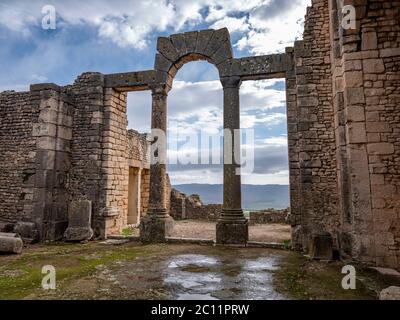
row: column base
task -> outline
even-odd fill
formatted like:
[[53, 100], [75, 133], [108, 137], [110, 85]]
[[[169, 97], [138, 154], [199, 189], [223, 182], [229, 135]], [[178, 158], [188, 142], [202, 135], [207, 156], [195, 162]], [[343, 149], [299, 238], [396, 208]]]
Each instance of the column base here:
[[172, 217], [168, 215], [154, 215], [150, 214], [142, 218], [140, 225], [140, 240], [145, 243], [161, 243], [166, 242], [166, 238], [170, 235], [173, 227], [174, 221]]
[[223, 244], [246, 245], [249, 237], [248, 226], [248, 220], [243, 216], [233, 220], [233, 217], [224, 217], [223, 213], [221, 219], [217, 222], [216, 231], [216, 240], [217, 244]]

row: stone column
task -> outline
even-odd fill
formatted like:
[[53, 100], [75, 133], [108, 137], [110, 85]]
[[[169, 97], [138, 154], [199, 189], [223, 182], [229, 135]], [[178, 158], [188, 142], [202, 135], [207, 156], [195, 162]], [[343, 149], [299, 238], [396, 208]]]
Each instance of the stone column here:
[[[167, 208], [167, 176], [166, 172], [167, 146], [166, 134], [167, 126], [167, 100], [169, 87], [162, 84], [152, 86], [152, 132], [153, 134], [150, 173], [150, 190], [149, 207], [147, 215], [143, 218], [140, 227], [140, 237], [143, 242], [165, 242], [166, 238], [169, 234], [173, 226], [173, 219], [168, 215]], [[160, 131], [164, 133], [164, 139], [159, 135]], [[153, 149], [156, 142], [158, 146], [155, 150]]]
[[238, 130], [240, 127], [240, 108], [239, 91], [241, 83], [240, 77], [229, 77], [221, 79], [223, 87], [224, 95], [224, 193], [223, 208], [221, 216], [217, 224], [217, 244], [240, 244], [245, 245], [248, 240], [248, 222], [243, 213], [241, 205], [241, 186], [240, 163], [240, 136]]

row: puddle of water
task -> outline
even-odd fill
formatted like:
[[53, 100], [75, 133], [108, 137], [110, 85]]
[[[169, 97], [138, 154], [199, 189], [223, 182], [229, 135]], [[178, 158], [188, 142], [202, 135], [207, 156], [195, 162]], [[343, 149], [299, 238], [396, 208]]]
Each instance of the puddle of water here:
[[255, 260], [248, 260], [244, 261], [243, 268], [246, 270], [256, 271], [260, 271], [264, 270], [273, 271], [278, 269], [277, 264], [277, 259], [273, 257], [262, 257]]
[[179, 294], [177, 298], [177, 300], [220, 300], [216, 298], [211, 296], [210, 294], [189, 294], [185, 293], [183, 294]]
[[219, 263], [219, 260], [213, 257], [204, 255], [191, 254], [188, 254], [184, 255], [180, 255], [173, 257], [170, 261], [168, 265], [168, 268], [177, 268], [185, 266], [192, 264], [194, 264], [200, 267], [205, 266], [215, 265]]
[[166, 264], [168, 267], [163, 273], [164, 282], [174, 294], [177, 299], [183, 300], [200, 299], [204, 300], [227, 299], [282, 299], [283, 297], [276, 293], [272, 285], [272, 276], [271, 272], [277, 269], [279, 258], [270, 253], [266, 256], [258, 257], [250, 256], [246, 253], [239, 257], [235, 253], [227, 255], [223, 255], [223, 261], [213, 256], [192, 254], [179, 255], [170, 257]]

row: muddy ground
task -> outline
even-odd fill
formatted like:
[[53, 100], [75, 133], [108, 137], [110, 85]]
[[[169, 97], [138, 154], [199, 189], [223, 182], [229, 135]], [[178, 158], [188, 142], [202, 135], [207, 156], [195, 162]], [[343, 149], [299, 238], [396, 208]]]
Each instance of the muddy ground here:
[[[84, 244], [50, 244], [36, 245], [25, 249], [22, 255], [0, 255], [0, 299], [376, 299], [377, 292], [387, 284], [372, 271], [357, 270], [357, 290], [342, 290], [341, 285], [341, 262], [327, 263], [311, 261], [299, 254], [291, 251], [254, 248], [236, 248], [190, 245], [175, 245], [171, 244], [145, 245], [133, 242], [123, 243], [109, 240], [105, 242], [92, 242]], [[47, 291], [40, 288], [43, 276], [41, 270], [44, 265], [52, 265], [56, 268], [57, 289]]]

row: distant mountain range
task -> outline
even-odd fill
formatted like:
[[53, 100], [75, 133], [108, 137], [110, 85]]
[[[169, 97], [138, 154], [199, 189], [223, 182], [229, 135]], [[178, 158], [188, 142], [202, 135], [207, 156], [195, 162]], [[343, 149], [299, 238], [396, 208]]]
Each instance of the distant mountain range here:
[[[244, 210], [260, 210], [268, 208], [283, 209], [289, 207], [289, 185], [242, 185], [242, 205]], [[188, 194], [186, 195], [196, 194], [200, 195], [201, 199], [204, 204], [218, 204], [223, 202], [223, 185], [199, 184], [183, 184], [181, 185], [174, 185], [173, 187], [183, 193]]]

